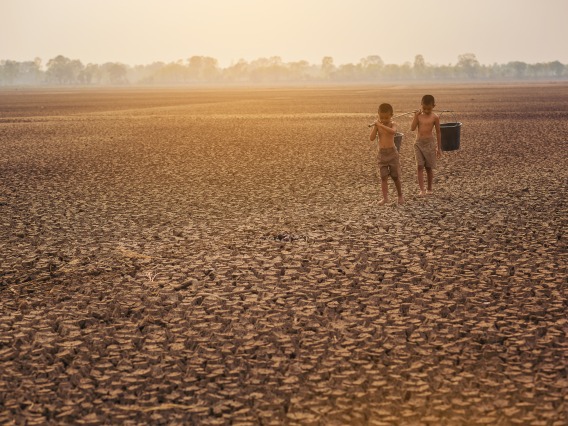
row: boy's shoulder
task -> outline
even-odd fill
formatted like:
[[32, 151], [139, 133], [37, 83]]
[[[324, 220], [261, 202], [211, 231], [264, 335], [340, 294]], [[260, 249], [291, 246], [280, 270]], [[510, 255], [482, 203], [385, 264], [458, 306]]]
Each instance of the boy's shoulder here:
[[429, 121], [431, 120], [434, 121], [439, 119], [439, 116], [435, 113], [433, 112], [427, 115], [423, 114], [421, 115], [425, 118], [424, 119]]

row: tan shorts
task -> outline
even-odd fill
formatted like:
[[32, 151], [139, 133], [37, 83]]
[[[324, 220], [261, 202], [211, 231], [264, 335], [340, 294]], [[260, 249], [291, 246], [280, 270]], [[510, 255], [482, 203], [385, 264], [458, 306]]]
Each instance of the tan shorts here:
[[432, 137], [420, 139], [417, 139], [414, 145], [416, 164], [419, 166], [423, 166], [429, 168], [436, 169], [436, 162], [437, 158], [436, 153], [436, 140], [432, 135]]
[[394, 146], [393, 148], [379, 148], [379, 169], [381, 178], [384, 178], [390, 175], [394, 180], [400, 176], [400, 158], [397, 150]]

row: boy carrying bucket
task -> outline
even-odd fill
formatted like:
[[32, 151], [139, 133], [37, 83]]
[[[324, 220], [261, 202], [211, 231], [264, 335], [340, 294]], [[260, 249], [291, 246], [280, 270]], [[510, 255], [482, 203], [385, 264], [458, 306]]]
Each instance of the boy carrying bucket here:
[[[411, 126], [412, 131], [418, 130], [414, 146], [417, 169], [417, 176], [420, 189], [420, 195], [432, 194], [433, 179], [434, 175], [433, 171], [436, 167], [436, 160], [441, 157], [442, 152], [441, 147], [441, 140], [440, 121], [438, 115], [432, 112], [435, 105], [435, 98], [431, 95], [424, 95], [421, 102], [421, 109], [416, 111]], [[424, 168], [426, 169], [427, 179], [427, 191], [424, 190]], [[433, 135], [434, 127], [436, 131], [436, 142]]]
[[380, 206], [388, 203], [388, 176], [390, 175], [394, 182], [397, 190], [398, 198], [398, 204], [404, 204], [404, 199], [402, 195], [401, 182], [401, 171], [399, 155], [394, 142], [397, 126], [392, 120], [394, 112], [392, 107], [389, 103], [384, 103], [379, 106], [378, 112], [379, 116], [372, 126], [372, 130], [370, 136], [370, 140], [374, 141], [378, 133], [379, 147], [379, 167], [381, 179], [381, 187], [383, 198], [379, 203]]

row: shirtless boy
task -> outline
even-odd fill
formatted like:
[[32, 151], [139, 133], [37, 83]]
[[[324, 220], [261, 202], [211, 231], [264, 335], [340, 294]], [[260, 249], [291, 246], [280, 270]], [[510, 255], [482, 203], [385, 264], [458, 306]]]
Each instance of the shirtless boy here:
[[397, 190], [398, 198], [398, 204], [403, 204], [404, 200], [401, 187], [401, 172], [399, 155], [394, 143], [394, 138], [397, 126], [392, 120], [393, 114], [393, 108], [389, 103], [384, 103], [379, 106], [378, 113], [378, 118], [373, 125], [370, 137], [371, 142], [376, 139], [378, 133], [379, 147], [379, 165], [381, 180], [381, 187], [383, 198], [379, 203], [380, 206], [388, 203], [388, 176], [390, 175], [394, 182]]
[[[435, 106], [435, 101], [433, 95], [426, 95], [422, 97], [421, 105], [421, 109], [416, 111], [411, 126], [412, 131], [418, 129], [415, 143], [414, 145], [417, 168], [417, 177], [421, 196], [428, 194], [432, 194], [432, 189], [434, 173], [433, 171], [436, 167], [436, 160], [441, 157], [441, 141], [440, 122], [439, 117], [432, 111]], [[427, 179], [427, 191], [424, 190], [424, 168], [426, 169]], [[434, 139], [433, 132], [435, 127], [437, 141]]]

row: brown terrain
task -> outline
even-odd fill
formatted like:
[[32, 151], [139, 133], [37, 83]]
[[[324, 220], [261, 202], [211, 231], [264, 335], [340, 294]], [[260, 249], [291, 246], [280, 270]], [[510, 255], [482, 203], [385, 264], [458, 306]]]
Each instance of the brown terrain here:
[[[529, 85], [353, 87], [229, 89], [2, 90], [0, 98], [0, 425], [64, 424], [327, 425], [568, 425], [568, 254], [568, 84]], [[462, 121], [460, 150], [445, 153], [439, 163], [433, 197], [419, 198], [409, 117], [401, 117], [403, 191], [408, 204], [381, 207], [375, 143], [368, 142], [369, 128], [380, 101], [393, 103], [395, 114], [415, 110], [426, 92], [436, 96], [438, 110], [453, 109], [456, 115], [443, 114], [442, 121]]]

